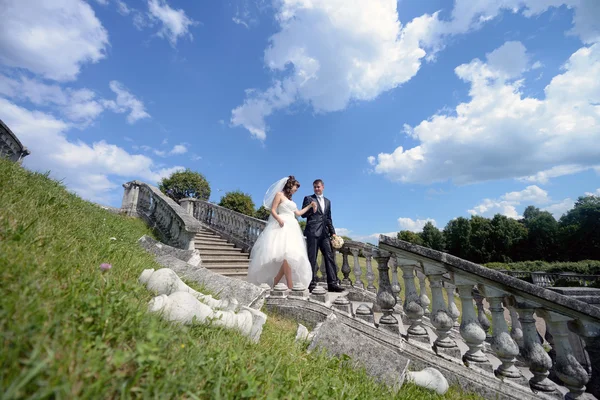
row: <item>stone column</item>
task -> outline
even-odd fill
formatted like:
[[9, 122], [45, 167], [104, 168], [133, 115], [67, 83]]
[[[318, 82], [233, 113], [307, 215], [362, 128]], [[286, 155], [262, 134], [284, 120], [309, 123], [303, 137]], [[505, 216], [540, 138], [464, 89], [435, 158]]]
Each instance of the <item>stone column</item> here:
[[584, 340], [591, 365], [591, 377], [587, 384], [587, 391], [600, 399], [600, 324], [584, 320], [577, 320], [573, 322], [571, 330], [580, 336]]
[[422, 318], [424, 314], [424, 311], [419, 301], [419, 296], [417, 292], [414, 280], [415, 276], [414, 270], [415, 272], [416, 261], [405, 259], [399, 259], [400, 267], [403, 272], [403, 276], [405, 292], [404, 307], [404, 311], [410, 322], [410, 326], [407, 330], [407, 336], [409, 340], [413, 340], [424, 343], [429, 344], [430, 342], [429, 336], [427, 331], [423, 325]]
[[460, 333], [463, 339], [469, 348], [462, 358], [463, 363], [468, 367], [472, 365], [489, 372], [493, 372], [493, 368], [487, 357], [483, 352], [483, 344], [487, 335], [479, 323], [473, 302], [472, 290], [475, 282], [463, 278], [459, 276], [455, 276], [455, 282], [457, 285], [462, 307], [462, 315], [460, 327]]
[[187, 211], [190, 215], [194, 216], [194, 211], [195, 199], [193, 198], [186, 198], [179, 200], [179, 203], [183, 209]]
[[438, 355], [443, 354], [459, 359], [461, 358], [461, 354], [455, 342], [449, 335], [454, 323], [452, 318], [449, 314], [443, 297], [442, 280], [442, 272], [437, 268], [432, 268], [425, 264], [425, 272], [429, 280], [432, 293], [432, 309], [430, 319], [432, 324], [436, 330], [437, 337], [433, 344], [433, 349]]
[[490, 310], [492, 314], [493, 332], [493, 337], [491, 345], [492, 349], [502, 364], [494, 371], [495, 375], [501, 379], [509, 379], [520, 384], [526, 385], [527, 381], [515, 365], [515, 358], [519, 353], [519, 348], [508, 332], [508, 327], [504, 315], [504, 309], [502, 304], [505, 293], [498, 289], [489, 286], [479, 285], [479, 290], [485, 295], [487, 300], [490, 305]]
[[548, 377], [550, 368], [552, 367], [552, 361], [542, 345], [535, 323], [534, 313], [538, 305], [533, 303], [527, 302], [521, 299], [516, 299], [514, 304], [515, 308], [519, 315], [519, 319], [522, 328], [523, 344], [523, 348], [521, 353], [528, 365], [529, 369], [533, 376], [529, 381], [530, 388], [535, 393], [540, 392], [548, 394], [552, 396], [562, 398], [562, 395], [556, 390], [556, 386]]
[[555, 312], [544, 309], [537, 309], [536, 313], [545, 320], [548, 328], [549, 325], [554, 342], [554, 348], [556, 352], [556, 360], [554, 368], [555, 372], [558, 377], [569, 390], [569, 392], [564, 399], [576, 399], [581, 398], [586, 389], [585, 386], [589, 379], [588, 373], [579, 363], [575, 357], [569, 339], [569, 333], [567, 324], [572, 318]]
[[445, 288], [448, 300], [448, 313], [453, 320], [453, 327], [459, 328], [460, 324], [458, 322], [458, 318], [460, 317], [460, 313], [455, 303], [454, 294], [456, 286], [448, 282], [444, 282], [444, 288]]
[[351, 279], [350, 281], [349, 275], [351, 271], [348, 261], [348, 256], [350, 253], [349, 249], [345, 247], [343, 247], [338, 251], [340, 251], [343, 257], [343, 261], [341, 269], [341, 271], [343, 274], [342, 285], [347, 286], [351, 286], [352, 284]]
[[124, 189], [124, 193], [121, 210], [129, 216], [137, 216], [137, 205], [139, 193], [139, 186], [133, 181], [123, 184]]
[[484, 298], [479, 291], [476, 286], [473, 291], [473, 297], [475, 301], [477, 307], [478, 315], [478, 320], [482, 328], [486, 334], [486, 342], [491, 343], [492, 337], [490, 331], [491, 324], [485, 312], [483, 301]]
[[359, 261], [359, 249], [357, 248], [351, 248], [350, 250], [353, 256], [354, 268], [355, 280], [354, 287], [361, 289], [364, 289], [364, 285], [362, 281], [362, 270]]
[[396, 256], [391, 256], [389, 264], [391, 270], [392, 276], [391, 290], [396, 300], [396, 304], [400, 306], [403, 304], [400, 297], [401, 287], [398, 280], [398, 276], [397, 272], [398, 268], [398, 262]]
[[426, 290], [426, 276], [421, 271], [417, 269], [416, 274], [419, 281], [420, 290], [419, 293], [419, 302], [424, 311], [424, 315], [430, 317], [430, 312], [429, 307], [431, 303]]
[[379, 290], [377, 296], [377, 303], [381, 309], [383, 314], [379, 321], [379, 327], [391, 333], [398, 335], [400, 333], [398, 321], [393, 314], [393, 309], [396, 303], [396, 300], [392, 292], [389, 276], [389, 270], [388, 263], [390, 259], [390, 253], [382, 250], [378, 250], [373, 254], [378, 264], [379, 278]]
[[366, 275], [367, 279], [367, 290], [373, 293], [376, 293], [376, 288], [374, 285], [375, 276], [374, 275], [372, 265], [372, 254], [370, 250], [363, 249], [363, 254], [365, 255], [366, 263], [366, 267], [367, 271]]

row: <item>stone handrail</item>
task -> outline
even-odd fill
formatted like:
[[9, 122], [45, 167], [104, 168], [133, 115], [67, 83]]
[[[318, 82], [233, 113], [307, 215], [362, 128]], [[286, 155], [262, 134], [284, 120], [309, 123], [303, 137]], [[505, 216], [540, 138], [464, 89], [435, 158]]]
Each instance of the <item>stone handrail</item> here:
[[501, 270], [497, 270], [500, 272], [518, 278], [524, 279], [531, 278], [532, 282], [538, 286], [547, 287], [554, 286], [555, 282], [559, 280], [564, 280], [570, 282], [576, 282], [583, 286], [587, 286], [595, 282], [600, 282], [600, 275], [582, 274], [567, 272], [556, 272], [534, 271], [523, 271]]
[[203, 200], [192, 198], [187, 198], [180, 200], [181, 206], [203, 224], [210, 228], [234, 243], [245, 252], [249, 252], [260, 234], [266, 226], [266, 221], [251, 217], [240, 213]]
[[[423, 285], [419, 295], [415, 285], [414, 277], [428, 279], [431, 290], [431, 320], [436, 336], [432, 348], [438, 355], [461, 359], [465, 365], [492, 371], [498, 378], [526, 385], [527, 381], [515, 364], [517, 356], [524, 360], [533, 376], [528, 382], [532, 392], [558, 396], [556, 385], [549, 377], [556, 376], [569, 391], [567, 398], [579, 398], [586, 390], [600, 398], [600, 309], [588, 304], [516, 278], [448, 254], [382, 235], [372, 257], [377, 260], [380, 277], [377, 302], [386, 319], [382, 324], [393, 326], [399, 324], [391, 312], [397, 301], [389, 277], [390, 261], [400, 267], [404, 281], [405, 296], [403, 308], [410, 325], [406, 337], [414, 342], [429, 343], [429, 335], [422, 320], [425, 313]], [[547, 353], [541, 343], [533, 314], [544, 319], [546, 326], [546, 339], [553, 349]], [[462, 357], [451, 331], [462, 314], [459, 335], [469, 348]], [[492, 352], [502, 363], [495, 369], [482, 350], [486, 337], [490, 339]], [[482, 311], [482, 299], [489, 303], [492, 320], [491, 325]], [[462, 310], [458, 310], [454, 300], [454, 289], [458, 289]], [[573, 335], [585, 344], [585, 348], [573, 345]], [[511, 324], [510, 332], [505, 317], [505, 307], [510, 314]], [[443, 295], [444, 288], [447, 292], [447, 302]], [[479, 309], [475, 312], [474, 301]]]
[[24, 157], [30, 154], [30, 151], [24, 146], [22, 144], [16, 136], [1, 119], [0, 122], [0, 157], [5, 157], [15, 162], [21, 162]]
[[134, 180], [123, 184], [124, 190], [125, 188], [121, 211], [127, 215], [140, 217], [144, 219], [150, 226], [158, 231], [162, 237], [163, 242], [175, 247], [188, 250], [194, 250], [194, 240], [196, 233], [202, 230], [201, 224], [190, 215], [178, 204], [155, 187], [139, 181]]

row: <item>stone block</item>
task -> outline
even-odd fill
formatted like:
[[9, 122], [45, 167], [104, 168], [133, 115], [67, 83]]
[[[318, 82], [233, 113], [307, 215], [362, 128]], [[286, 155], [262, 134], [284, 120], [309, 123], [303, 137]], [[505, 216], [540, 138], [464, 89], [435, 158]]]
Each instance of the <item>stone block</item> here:
[[201, 266], [201, 260], [200, 253], [196, 250], [187, 250], [176, 248], [158, 241], [144, 234], [138, 241], [138, 244], [148, 252], [156, 256], [170, 255], [193, 266]]

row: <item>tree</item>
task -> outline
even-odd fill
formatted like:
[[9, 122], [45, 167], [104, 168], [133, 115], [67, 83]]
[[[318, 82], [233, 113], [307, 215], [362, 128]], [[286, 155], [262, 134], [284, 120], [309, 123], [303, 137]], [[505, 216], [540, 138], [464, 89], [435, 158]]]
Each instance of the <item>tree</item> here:
[[573, 208], [560, 218], [559, 224], [560, 238], [564, 246], [563, 253], [569, 261], [576, 261], [588, 259], [600, 259], [600, 196], [591, 196], [579, 197]]
[[344, 235], [341, 235], [341, 237], [345, 242], [348, 241], [352, 241], [352, 238], [349, 237]]
[[547, 211], [541, 211], [537, 208], [533, 206], [528, 206], [523, 213], [524, 217], [521, 221], [528, 232], [526, 239], [521, 247], [519, 257], [522, 260], [538, 260], [553, 261], [557, 259], [558, 253], [558, 223], [552, 214]]
[[405, 241], [414, 244], [418, 245], [423, 246], [423, 241], [420, 235], [414, 232], [407, 230], [403, 230], [397, 233], [397, 239]]
[[271, 211], [263, 206], [262, 206], [256, 210], [255, 214], [255, 218], [261, 219], [262, 220], [267, 221], [270, 215], [271, 215]]
[[490, 260], [498, 262], [510, 262], [516, 259], [522, 242], [527, 239], [527, 230], [524, 225], [516, 220], [500, 214], [496, 214], [490, 222], [491, 228], [489, 240]]
[[203, 175], [189, 169], [185, 169], [187, 170], [175, 172], [167, 178], [163, 178], [159, 184], [159, 189], [164, 193], [178, 202], [181, 199], [190, 197], [207, 201], [209, 199], [211, 192], [210, 185]]
[[221, 199], [219, 205], [234, 211], [250, 216], [255, 216], [255, 206], [252, 200], [251, 196], [238, 190], [239, 191], [235, 191], [227, 192]]
[[491, 261], [490, 240], [492, 227], [489, 219], [479, 216], [472, 216], [469, 222], [471, 227], [470, 243], [471, 243], [468, 259], [476, 263], [486, 263]]
[[442, 232], [429, 221], [425, 225], [422, 232], [419, 234], [423, 241], [423, 245], [432, 249], [442, 251], [445, 249], [445, 242], [444, 237]]
[[300, 226], [302, 230], [303, 232], [306, 227], [306, 221], [304, 220], [300, 220], [298, 221]]
[[448, 222], [448, 223], [444, 229], [444, 237], [446, 241], [446, 249], [451, 254], [461, 258], [468, 259], [471, 248], [471, 226], [469, 220], [463, 217], [459, 217]]

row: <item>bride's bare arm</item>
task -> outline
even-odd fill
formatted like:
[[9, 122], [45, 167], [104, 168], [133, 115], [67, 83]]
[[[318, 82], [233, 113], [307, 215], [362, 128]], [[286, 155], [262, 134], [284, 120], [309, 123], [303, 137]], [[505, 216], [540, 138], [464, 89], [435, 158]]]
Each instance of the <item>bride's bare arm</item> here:
[[314, 208], [313, 209], [314, 212], [316, 209], [316, 202], [312, 201], [311, 203], [302, 209], [300, 210], [294, 211], [294, 214], [297, 216], [301, 216], [305, 214], [310, 208]]
[[277, 193], [274, 199], [272, 204], [271, 213], [274, 218], [279, 224], [282, 227], [284, 224], [283, 220], [280, 218], [276, 211], [278, 207], [282, 200], [282, 193]]

